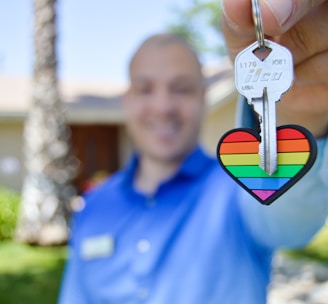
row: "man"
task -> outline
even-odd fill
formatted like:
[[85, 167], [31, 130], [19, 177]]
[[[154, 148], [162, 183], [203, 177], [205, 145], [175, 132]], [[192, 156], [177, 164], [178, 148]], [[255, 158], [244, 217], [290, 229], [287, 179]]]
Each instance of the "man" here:
[[[204, 91], [200, 65], [194, 52], [185, 42], [175, 36], [162, 34], [153, 36], [144, 42], [130, 61], [130, 87], [124, 98], [124, 107], [128, 129], [136, 147], [136, 152], [127, 167], [111, 177], [103, 186], [85, 197], [86, 204], [83, 210], [74, 215], [70, 257], [66, 270], [59, 303], [147, 303], [210, 304], [214, 303], [235, 304], [265, 304], [272, 254], [279, 247], [293, 247], [305, 245], [324, 222], [328, 208], [327, 146], [325, 138], [318, 141], [319, 155], [313, 169], [295, 186], [269, 207], [260, 205], [231, 180], [221, 169], [215, 160], [207, 156], [197, 144], [204, 104]], [[314, 5], [314, 1], [285, 1], [292, 6], [281, 9], [275, 3], [280, 1], [263, 2], [264, 25], [269, 34], [276, 35], [288, 31], [278, 38], [293, 51], [296, 62], [296, 84], [282, 104], [289, 103], [279, 110], [279, 123], [298, 122], [298, 119], [318, 137], [325, 137], [328, 123], [327, 84], [325, 77], [326, 65], [317, 65], [323, 69], [313, 72], [310, 66], [316, 66], [317, 56], [326, 61], [328, 39], [316, 34], [321, 19], [321, 26], [326, 28], [327, 2], [323, 2], [313, 10], [305, 5]], [[224, 2], [223, 28], [232, 58], [244, 46], [255, 39], [250, 14], [250, 1], [230, 0]], [[291, 34], [301, 24], [304, 35], [310, 36], [306, 49], [300, 51], [297, 41], [287, 37], [304, 37]], [[279, 19], [282, 15], [287, 20], [285, 26]]]

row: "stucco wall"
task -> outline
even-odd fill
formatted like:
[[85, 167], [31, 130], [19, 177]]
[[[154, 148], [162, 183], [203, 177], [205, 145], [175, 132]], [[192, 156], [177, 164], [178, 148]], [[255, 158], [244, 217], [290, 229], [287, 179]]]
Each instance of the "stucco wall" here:
[[0, 123], [0, 187], [2, 186], [7, 187], [14, 190], [21, 190], [23, 177], [25, 171], [23, 163], [22, 147], [23, 133], [23, 123], [15, 122], [8, 122], [4, 123]]
[[212, 109], [205, 114], [203, 126], [201, 134], [201, 141], [203, 145], [209, 153], [215, 155], [218, 141], [225, 132], [235, 127], [235, 121], [236, 111], [237, 97], [233, 97], [230, 101], [214, 109]]
[[[22, 151], [23, 147], [23, 122], [0, 122], [0, 186], [4, 186], [16, 190], [21, 190], [23, 179], [25, 173], [23, 161], [23, 155]], [[207, 151], [214, 155], [215, 155], [217, 143], [224, 132], [235, 127], [235, 118], [236, 98], [232, 96], [232, 99], [209, 110], [205, 113], [203, 126], [200, 140]], [[119, 147], [120, 165], [125, 164], [127, 159], [131, 152], [132, 148], [132, 143], [128, 136], [124, 127], [120, 127], [120, 140]]]

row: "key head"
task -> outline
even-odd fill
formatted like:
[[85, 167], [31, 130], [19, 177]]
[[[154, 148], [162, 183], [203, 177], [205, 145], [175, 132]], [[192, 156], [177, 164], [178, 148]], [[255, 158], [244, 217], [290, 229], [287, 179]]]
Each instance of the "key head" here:
[[235, 81], [236, 87], [239, 93], [247, 98], [250, 103], [253, 98], [262, 98], [264, 88], [267, 88], [267, 93], [271, 100], [280, 101], [281, 95], [288, 91], [292, 84], [293, 80], [293, 61], [291, 52], [286, 48], [272, 41], [265, 39], [265, 50], [263, 53], [258, 47], [258, 42], [256, 41], [238, 54], [235, 60]]

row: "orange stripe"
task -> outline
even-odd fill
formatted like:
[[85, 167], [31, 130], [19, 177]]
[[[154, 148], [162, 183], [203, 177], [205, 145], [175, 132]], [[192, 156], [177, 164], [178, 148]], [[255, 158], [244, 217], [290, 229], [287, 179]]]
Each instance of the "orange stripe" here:
[[259, 142], [255, 141], [257, 142], [244, 142], [226, 143], [222, 143], [220, 147], [220, 154], [237, 154], [254, 153], [258, 153], [259, 149]]
[[278, 151], [281, 152], [306, 152], [310, 151], [310, 147], [309, 143], [307, 139], [298, 139], [296, 140], [278, 140]]

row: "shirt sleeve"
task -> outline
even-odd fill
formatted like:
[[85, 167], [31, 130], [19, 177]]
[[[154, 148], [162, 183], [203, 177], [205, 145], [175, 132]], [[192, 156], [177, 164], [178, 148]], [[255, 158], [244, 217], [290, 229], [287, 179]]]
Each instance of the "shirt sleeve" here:
[[[308, 173], [285, 193], [270, 205], [266, 206], [262, 205], [241, 188], [239, 195], [240, 206], [243, 218], [251, 233], [255, 240], [268, 247], [273, 249], [280, 248], [295, 248], [305, 246], [319, 229], [324, 225], [328, 214], [328, 139], [321, 139], [317, 141], [318, 151], [316, 162]], [[247, 112], [245, 105], [240, 105], [239, 110], [239, 122], [244, 125], [251, 123], [252, 119]], [[247, 105], [246, 101], [240, 100], [239, 102]]]

